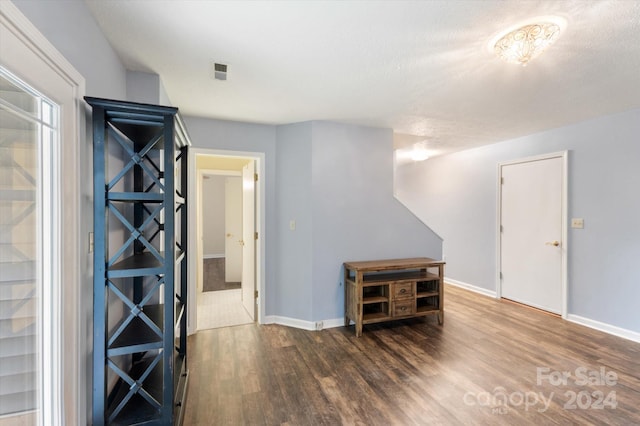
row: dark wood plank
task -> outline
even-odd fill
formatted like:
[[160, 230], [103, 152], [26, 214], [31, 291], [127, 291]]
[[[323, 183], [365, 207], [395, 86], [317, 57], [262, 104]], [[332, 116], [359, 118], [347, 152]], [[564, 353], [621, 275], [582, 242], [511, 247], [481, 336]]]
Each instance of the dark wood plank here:
[[360, 261], [355, 261], [345, 262], [345, 267], [352, 270], [374, 270], [381, 271], [401, 269], [418, 269], [434, 265], [444, 264], [444, 261], [423, 257], [418, 258], [407, 258], [382, 260]]
[[[640, 425], [640, 344], [583, 327], [526, 307], [478, 295], [455, 287], [447, 286], [447, 323], [441, 327], [433, 316], [365, 326], [368, 331], [356, 339], [352, 326], [313, 332], [273, 325], [262, 326], [250, 325], [202, 331], [189, 338], [189, 367], [191, 372], [184, 425], [228, 424], [233, 425], [441, 425], [464, 424], [487, 425], [589, 424]], [[580, 367], [591, 373], [601, 369], [617, 377], [613, 386], [577, 383], [576, 372]], [[612, 392], [618, 406], [599, 409], [584, 405], [589, 397], [594, 404], [599, 391], [605, 396]], [[554, 384], [547, 378], [538, 377], [538, 367], [552, 374], [571, 373], [566, 384]], [[522, 398], [538, 396], [537, 404], [527, 407], [517, 402], [520, 394]], [[572, 394], [581, 395], [583, 408], [567, 406]], [[501, 395], [514, 398], [508, 405], [500, 405]], [[550, 402], [547, 408], [543, 404], [540, 395]]]

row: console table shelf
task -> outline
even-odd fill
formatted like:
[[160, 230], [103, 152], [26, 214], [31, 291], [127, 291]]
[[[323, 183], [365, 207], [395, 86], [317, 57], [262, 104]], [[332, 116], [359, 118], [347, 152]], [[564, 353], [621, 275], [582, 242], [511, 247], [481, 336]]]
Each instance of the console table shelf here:
[[444, 317], [443, 302], [443, 283], [445, 262], [428, 258], [408, 258], [404, 259], [351, 262], [344, 263], [345, 285], [345, 326], [349, 326], [351, 321], [355, 322], [356, 337], [362, 336], [363, 325], [368, 324], [429, 315], [437, 315], [439, 324], [443, 324]]

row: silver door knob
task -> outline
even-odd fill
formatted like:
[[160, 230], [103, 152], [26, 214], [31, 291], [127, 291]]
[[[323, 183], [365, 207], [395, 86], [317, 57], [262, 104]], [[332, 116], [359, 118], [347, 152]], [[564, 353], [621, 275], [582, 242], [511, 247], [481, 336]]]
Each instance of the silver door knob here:
[[558, 247], [560, 244], [560, 242], [556, 240], [552, 241], [549, 241], [544, 244], [546, 245], [550, 245], [556, 247]]

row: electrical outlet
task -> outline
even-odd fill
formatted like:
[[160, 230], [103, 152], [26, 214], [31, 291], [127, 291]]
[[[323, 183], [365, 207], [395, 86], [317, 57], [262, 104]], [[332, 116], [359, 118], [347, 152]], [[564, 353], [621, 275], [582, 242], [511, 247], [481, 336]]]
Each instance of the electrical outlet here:
[[93, 232], [89, 232], [89, 253], [92, 253], [94, 250], [94, 234]]
[[323, 321], [318, 321], [315, 323], [315, 327], [316, 331], [319, 331], [323, 329]]
[[580, 218], [572, 218], [571, 223], [571, 227], [577, 229], [583, 229], [584, 227], [584, 219]]

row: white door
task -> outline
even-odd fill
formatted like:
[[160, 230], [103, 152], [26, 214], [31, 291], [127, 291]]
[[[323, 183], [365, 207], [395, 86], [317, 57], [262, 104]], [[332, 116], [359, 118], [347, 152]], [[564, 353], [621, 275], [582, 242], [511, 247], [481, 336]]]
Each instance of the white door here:
[[241, 282], [242, 276], [242, 258], [243, 254], [242, 243], [242, 199], [243, 195], [242, 186], [242, 178], [238, 177], [226, 177], [225, 182], [225, 282]]
[[243, 167], [242, 176], [242, 182], [243, 230], [242, 288], [242, 303], [252, 319], [255, 319], [255, 249], [256, 245], [255, 232], [255, 160], [250, 160], [248, 164]]
[[563, 299], [562, 283], [563, 279], [563, 192], [564, 160], [563, 155], [551, 158], [537, 159], [501, 166], [501, 244], [501, 297], [558, 314], [562, 313]]

